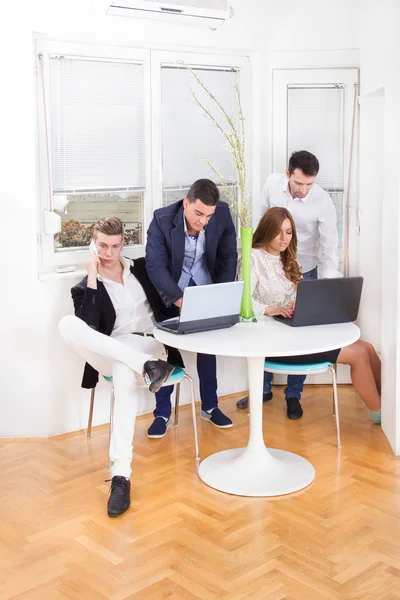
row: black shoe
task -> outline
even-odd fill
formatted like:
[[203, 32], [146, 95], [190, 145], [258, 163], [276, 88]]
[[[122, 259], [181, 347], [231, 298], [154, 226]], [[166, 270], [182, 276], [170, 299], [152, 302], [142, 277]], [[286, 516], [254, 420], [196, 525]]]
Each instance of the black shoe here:
[[122, 476], [114, 476], [111, 481], [110, 496], [108, 502], [107, 509], [109, 517], [116, 517], [124, 513], [130, 507], [130, 494], [131, 484], [129, 480]]
[[149, 390], [155, 393], [161, 388], [163, 383], [167, 380], [174, 369], [175, 368], [164, 360], [149, 360], [144, 363], [143, 368], [143, 377], [147, 377], [150, 381]]
[[300, 402], [297, 398], [286, 398], [287, 406], [287, 415], [289, 419], [293, 419], [293, 420], [301, 418], [303, 414], [303, 411]]
[[[245, 409], [248, 408], [248, 395], [240, 400], [236, 403], [237, 408], [241, 409]], [[273, 396], [273, 392], [266, 392], [268, 393], [263, 393], [263, 402], [266, 402], [271, 400]]]
[[160, 416], [155, 418], [152, 424], [149, 428], [147, 432], [147, 437], [153, 439], [163, 438], [166, 434], [167, 429], [170, 424], [170, 419], [166, 420]]

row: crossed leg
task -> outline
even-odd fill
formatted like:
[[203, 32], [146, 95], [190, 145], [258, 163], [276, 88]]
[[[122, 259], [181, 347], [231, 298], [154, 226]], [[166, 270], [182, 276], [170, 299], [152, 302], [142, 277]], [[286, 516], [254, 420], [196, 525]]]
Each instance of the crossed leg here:
[[117, 475], [129, 478], [131, 473], [132, 445], [139, 394], [138, 386], [144, 382], [142, 375], [143, 365], [147, 360], [162, 359], [166, 360], [166, 353], [163, 345], [151, 337], [143, 337], [130, 334], [112, 338], [96, 331], [79, 318], [71, 315], [65, 317], [60, 321], [59, 330], [62, 336], [76, 351], [80, 356], [102, 375], [113, 377], [114, 392], [115, 398], [114, 402], [113, 427], [110, 443], [111, 478]]

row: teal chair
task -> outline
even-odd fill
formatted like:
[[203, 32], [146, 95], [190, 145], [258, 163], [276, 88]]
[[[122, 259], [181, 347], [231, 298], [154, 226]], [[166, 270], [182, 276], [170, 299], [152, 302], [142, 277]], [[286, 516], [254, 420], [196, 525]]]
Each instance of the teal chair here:
[[[190, 396], [192, 411], [192, 416], [194, 432], [195, 446], [195, 455], [196, 461], [200, 461], [197, 427], [195, 402], [194, 387], [192, 378], [189, 376], [183, 368], [175, 366], [173, 371], [162, 387], [173, 385], [176, 386], [174, 418], [174, 427], [178, 426], [180, 391], [180, 385], [183, 380], [187, 380], [189, 384]], [[110, 414], [110, 427], [109, 436], [111, 440], [111, 435], [113, 420], [114, 398], [114, 393], [113, 380], [112, 376], [104, 376], [104, 379], [111, 383]], [[91, 391], [91, 395], [89, 413], [87, 432], [87, 437], [91, 439], [92, 422], [94, 405], [95, 391], [94, 387]], [[148, 389], [149, 385], [148, 383], [138, 384], [138, 389]]]
[[332, 376], [333, 394], [333, 414], [335, 418], [337, 437], [337, 447], [341, 448], [339, 413], [337, 390], [337, 386], [336, 365], [330, 362], [326, 362], [303, 364], [297, 364], [277, 363], [266, 360], [264, 364], [264, 370], [271, 373], [290, 375], [308, 375], [321, 374], [330, 371]]

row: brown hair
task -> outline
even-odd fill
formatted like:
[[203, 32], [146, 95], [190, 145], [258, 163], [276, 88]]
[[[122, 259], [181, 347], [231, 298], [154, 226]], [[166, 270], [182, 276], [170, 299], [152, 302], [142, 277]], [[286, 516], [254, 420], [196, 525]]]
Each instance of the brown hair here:
[[285, 219], [289, 219], [291, 223], [292, 233], [292, 238], [287, 249], [283, 251], [280, 255], [286, 277], [296, 285], [301, 279], [301, 271], [296, 259], [297, 247], [297, 237], [295, 225], [292, 217], [289, 211], [282, 207], [272, 207], [265, 212], [260, 221], [253, 236], [252, 248], [260, 248], [266, 250], [268, 245], [280, 232], [282, 224]]
[[288, 169], [291, 176], [297, 168], [301, 170], [305, 176], [316, 176], [319, 171], [319, 162], [315, 155], [307, 151], [304, 150], [302, 151], [293, 152], [289, 160]]
[[93, 237], [95, 240], [98, 232], [108, 235], [120, 235], [124, 236], [124, 231], [122, 221], [117, 217], [105, 217], [96, 222], [93, 229]]
[[192, 184], [186, 197], [189, 201], [191, 203], [195, 202], [198, 199], [203, 203], [208, 206], [216, 206], [219, 200], [220, 196], [219, 191], [215, 183], [208, 179], [199, 179]]

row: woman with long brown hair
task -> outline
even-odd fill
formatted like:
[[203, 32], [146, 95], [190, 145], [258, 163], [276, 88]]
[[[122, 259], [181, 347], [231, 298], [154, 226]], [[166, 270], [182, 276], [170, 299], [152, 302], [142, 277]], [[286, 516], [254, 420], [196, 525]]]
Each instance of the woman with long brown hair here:
[[[289, 318], [293, 315], [297, 285], [302, 278], [301, 271], [296, 259], [297, 241], [295, 225], [292, 217], [288, 210], [282, 207], [272, 207], [264, 213], [253, 236], [252, 263], [251, 267], [253, 307], [256, 314], [269, 316], [282, 315]], [[381, 363], [373, 346], [367, 342], [360, 340], [344, 348], [316, 354], [268, 359], [277, 362], [296, 364], [328, 361], [350, 365], [352, 382], [357, 392], [371, 411], [373, 419], [379, 421], [381, 401], [380, 395], [381, 383]], [[288, 376], [288, 386], [285, 390], [288, 417], [293, 419], [300, 418], [303, 413], [300, 402], [305, 376]], [[272, 398], [271, 385], [273, 375], [265, 372], [264, 383], [264, 401]]]

